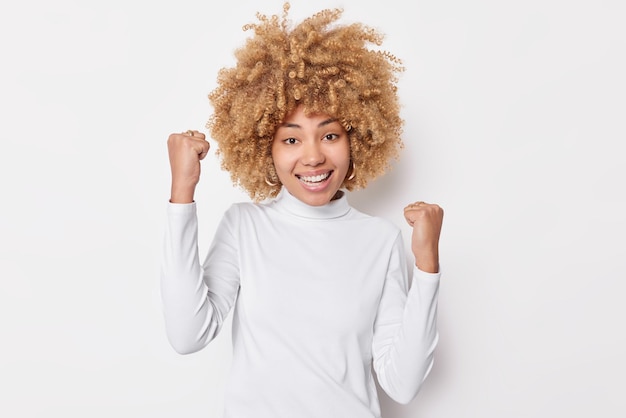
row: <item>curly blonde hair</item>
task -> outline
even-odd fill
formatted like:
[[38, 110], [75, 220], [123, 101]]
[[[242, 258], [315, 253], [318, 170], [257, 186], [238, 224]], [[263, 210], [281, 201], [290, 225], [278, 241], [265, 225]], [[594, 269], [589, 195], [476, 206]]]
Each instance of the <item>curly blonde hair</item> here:
[[388, 169], [392, 158], [397, 158], [402, 145], [401, 135], [403, 123], [397, 93], [397, 74], [404, 70], [400, 59], [386, 51], [368, 49], [369, 44], [381, 46], [383, 35], [371, 28], [358, 23], [346, 25], [330, 25], [341, 17], [343, 9], [325, 9], [304, 20], [292, 29], [288, 27], [287, 17], [290, 3], [284, 3], [282, 19], [275, 15], [270, 17], [257, 13], [258, 23], [244, 25], [243, 30], [254, 30], [254, 35], [235, 51], [236, 67], [220, 69], [216, 87], [208, 96], [214, 110], [207, 124], [211, 136], [218, 144], [217, 154], [221, 157], [221, 167], [229, 172], [234, 184], [241, 186], [256, 201], [276, 196], [280, 189], [280, 184], [273, 185], [267, 179], [276, 178], [271, 153], [271, 147], [275, 131], [287, 115], [301, 104], [306, 114], [324, 113], [339, 121], [348, 133], [351, 155], [355, 176], [345, 180], [342, 186], [349, 190], [361, 188]]

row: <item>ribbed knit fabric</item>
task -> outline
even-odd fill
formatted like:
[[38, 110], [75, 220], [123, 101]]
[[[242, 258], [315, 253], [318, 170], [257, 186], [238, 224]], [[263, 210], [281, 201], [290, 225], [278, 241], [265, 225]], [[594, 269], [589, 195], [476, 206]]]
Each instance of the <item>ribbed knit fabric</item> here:
[[264, 204], [235, 203], [224, 214], [204, 263], [199, 262], [197, 246], [197, 217], [195, 204], [169, 204], [163, 258], [161, 284], [166, 330], [172, 346], [180, 353], [195, 352], [207, 345], [218, 333], [225, 318], [234, 306], [232, 368], [226, 391], [224, 418], [379, 418], [380, 410], [372, 369], [373, 365], [381, 387], [396, 401], [405, 403], [413, 399], [430, 370], [437, 341], [436, 315], [439, 274], [426, 273], [414, 268], [411, 289], [401, 233], [397, 227], [383, 219], [366, 215], [350, 207], [345, 196], [320, 207], [308, 206], [283, 190], [276, 199]]

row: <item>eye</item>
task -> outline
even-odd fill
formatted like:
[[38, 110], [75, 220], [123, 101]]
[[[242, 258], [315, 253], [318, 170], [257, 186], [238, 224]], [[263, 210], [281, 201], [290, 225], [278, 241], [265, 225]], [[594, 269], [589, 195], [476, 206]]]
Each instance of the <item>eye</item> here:
[[328, 134], [326, 134], [323, 139], [327, 141], [332, 141], [338, 138], [339, 136], [339, 135], [332, 133]]
[[297, 143], [298, 142], [296, 138], [291, 137], [284, 140], [282, 141], [286, 144], [292, 145]]

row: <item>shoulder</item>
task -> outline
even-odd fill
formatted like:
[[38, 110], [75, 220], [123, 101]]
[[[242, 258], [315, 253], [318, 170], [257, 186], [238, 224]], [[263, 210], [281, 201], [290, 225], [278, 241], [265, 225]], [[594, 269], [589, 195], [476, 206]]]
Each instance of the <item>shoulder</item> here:
[[267, 211], [268, 206], [271, 201], [255, 202], [249, 201], [244, 202], [237, 202], [232, 204], [228, 210], [231, 211], [238, 212], [242, 214], [247, 213], [253, 214], [255, 213], [259, 213]]
[[224, 211], [220, 220], [218, 230], [223, 231], [228, 231], [228, 234], [235, 236], [239, 236], [244, 231], [248, 230], [252, 226], [261, 224], [262, 214], [262, 209], [259, 208], [259, 205], [251, 202], [236, 202], [229, 205]]
[[351, 206], [350, 218], [353, 220], [359, 221], [381, 229], [381, 231], [387, 231], [391, 233], [395, 234], [400, 232], [400, 228], [394, 223], [388, 219], [380, 216], [371, 215], [363, 212]]
[[224, 217], [234, 221], [240, 222], [245, 219], [258, 219], [266, 216], [268, 211], [268, 207], [266, 203], [246, 202], [237, 202], [232, 204], [231, 204], [225, 212]]
[[400, 239], [402, 232], [398, 225], [386, 218], [367, 214], [351, 207], [350, 218], [354, 223], [354, 227], [361, 230], [371, 236], [376, 236], [376, 240], [380, 242], [393, 242]]

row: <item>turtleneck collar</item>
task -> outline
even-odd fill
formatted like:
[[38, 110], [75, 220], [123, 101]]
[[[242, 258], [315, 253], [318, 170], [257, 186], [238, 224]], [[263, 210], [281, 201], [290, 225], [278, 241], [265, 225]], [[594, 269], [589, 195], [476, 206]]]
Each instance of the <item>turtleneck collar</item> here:
[[351, 208], [349, 205], [345, 191], [340, 191], [342, 196], [322, 206], [311, 206], [301, 201], [292, 195], [283, 187], [275, 199], [272, 201], [271, 206], [281, 212], [304, 218], [315, 219], [330, 219], [342, 217], [348, 213]]

